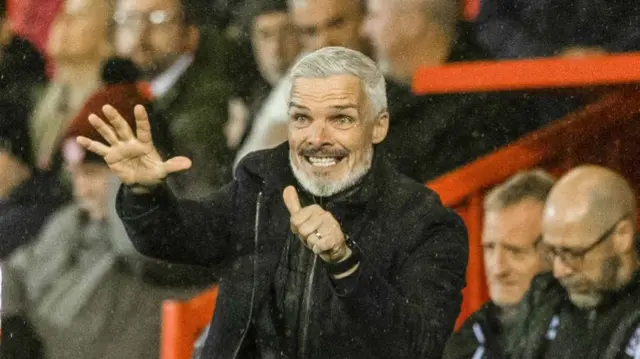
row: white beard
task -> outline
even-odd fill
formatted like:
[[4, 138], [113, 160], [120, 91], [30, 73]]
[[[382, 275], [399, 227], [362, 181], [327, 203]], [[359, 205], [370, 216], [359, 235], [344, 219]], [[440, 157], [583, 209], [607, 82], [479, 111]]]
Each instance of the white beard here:
[[354, 186], [367, 174], [371, 167], [373, 158], [373, 146], [365, 154], [365, 159], [364, 163], [342, 179], [336, 180], [330, 180], [309, 176], [295, 165], [290, 151], [289, 156], [290, 166], [296, 179], [305, 190], [314, 196], [319, 197], [329, 197], [344, 191]]

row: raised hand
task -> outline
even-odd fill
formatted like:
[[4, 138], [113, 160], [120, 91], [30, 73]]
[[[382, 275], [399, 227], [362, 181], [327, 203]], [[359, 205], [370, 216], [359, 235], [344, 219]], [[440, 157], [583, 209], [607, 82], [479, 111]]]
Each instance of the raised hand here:
[[91, 124], [101, 135], [109, 145], [81, 136], [77, 137], [77, 142], [86, 149], [102, 157], [110, 168], [120, 179], [123, 183], [132, 186], [134, 190], [139, 193], [147, 192], [162, 182], [168, 174], [185, 170], [191, 167], [191, 161], [185, 157], [174, 157], [164, 162], [153, 144], [150, 125], [147, 113], [143, 106], [137, 105], [134, 110], [136, 125], [136, 135], [116, 109], [109, 105], [105, 105], [102, 109], [108, 124], [95, 114], [90, 115], [88, 119]]
[[283, 193], [283, 197], [285, 204], [289, 211], [291, 216], [291, 231], [298, 236], [308, 248], [318, 255], [326, 262], [333, 263], [342, 261], [351, 255], [351, 251], [346, 244], [345, 236], [339, 224], [330, 212], [326, 211], [316, 204], [302, 208], [299, 199], [296, 189], [292, 186], [288, 186]]

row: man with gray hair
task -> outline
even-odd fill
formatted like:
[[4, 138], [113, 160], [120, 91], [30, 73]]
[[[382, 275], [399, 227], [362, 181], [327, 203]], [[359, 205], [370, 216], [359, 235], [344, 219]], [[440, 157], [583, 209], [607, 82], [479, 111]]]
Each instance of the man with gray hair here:
[[80, 136], [78, 143], [102, 156], [124, 184], [117, 198], [117, 210], [136, 248], [143, 254], [165, 260], [214, 267], [221, 276], [219, 297], [202, 358], [440, 358], [459, 311], [468, 253], [465, 225], [454, 212], [443, 207], [436, 194], [395, 171], [377, 149], [389, 130], [384, 77], [371, 59], [357, 51], [331, 46], [307, 55], [294, 66], [289, 101], [288, 142], [273, 149], [251, 153], [239, 164], [235, 179], [204, 203], [177, 199], [164, 182], [168, 174], [188, 170], [192, 161], [180, 156], [163, 161], [153, 145], [144, 108], [136, 108], [137, 129], [135, 134], [112, 107], [104, 106], [106, 122], [94, 114], [88, 119], [111, 145], [107, 146]]
[[543, 170], [537, 169], [518, 173], [502, 184], [492, 189], [484, 199], [484, 219], [482, 237], [485, 269], [491, 300], [467, 319], [462, 326], [448, 341], [444, 359], [481, 358], [500, 358], [506, 337], [504, 333], [509, 331], [517, 314], [517, 306], [528, 289], [534, 276], [550, 270], [550, 263], [541, 242], [541, 221], [544, 204], [555, 180]]

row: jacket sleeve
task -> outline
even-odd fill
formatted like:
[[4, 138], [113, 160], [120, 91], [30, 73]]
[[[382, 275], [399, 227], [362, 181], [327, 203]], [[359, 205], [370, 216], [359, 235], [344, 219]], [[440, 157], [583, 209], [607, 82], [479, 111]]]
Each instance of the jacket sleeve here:
[[222, 188], [205, 201], [178, 200], [165, 184], [150, 194], [140, 195], [133, 194], [126, 186], [121, 186], [117, 196], [116, 209], [134, 246], [140, 253], [150, 257], [176, 263], [206, 266], [214, 266], [221, 263], [227, 256], [234, 193], [236, 184], [232, 182]]
[[354, 274], [342, 279], [332, 280], [335, 293], [342, 300], [347, 314], [358, 324], [365, 339], [382, 358], [441, 358], [445, 344], [451, 333], [460, 310], [468, 257], [467, 233], [464, 225], [457, 215], [441, 207], [439, 214], [430, 213], [440, 219], [423, 228], [419, 245], [407, 254], [407, 258], [399, 270], [388, 279], [376, 270], [363, 252], [360, 265]]

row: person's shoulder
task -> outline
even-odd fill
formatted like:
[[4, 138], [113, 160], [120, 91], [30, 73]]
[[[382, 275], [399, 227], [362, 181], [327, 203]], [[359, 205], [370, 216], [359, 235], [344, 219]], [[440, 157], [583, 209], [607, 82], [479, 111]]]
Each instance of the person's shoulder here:
[[236, 168], [234, 175], [234, 180], [244, 180], [248, 178], [253, 178], [258, 177], [262, 179], [266, 179], [272, 175], [274, 171], [281, 170], [289, 166], [288, 153], [288, 143], [285, 142], [273, 148], [260, 150], [249, 153], [240, 160]]
[[497, 334], [495, 328], [497, 320], [493, 314], [492, 308], [493, 304], [490, 302], [484, 305], [479, 309], [468, 317], [457, 330], [453, 332], [447, 343], [443, 357], [445, 359], [470, 358], [478, 351], [478, 348], [483, 346], [487, 337]]
[[426, 184], [420, 183], [397, 171], [389, 162], [385, 160], [383, 165], [386, 179], [385, 188], [385, 201], [393, 206], [400, 206], [406, 210], [410, 209], [417, 210], [424, 213], [430, 213], [431, 216], [436, 215], [459, 217], [454, 212], [444, 206], [438, 194], [434, 191], [426, 186]]

